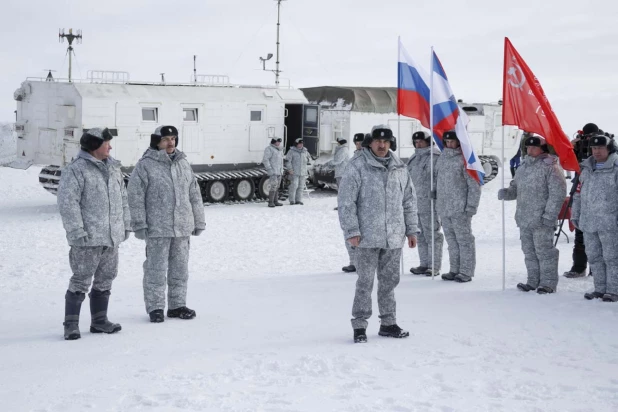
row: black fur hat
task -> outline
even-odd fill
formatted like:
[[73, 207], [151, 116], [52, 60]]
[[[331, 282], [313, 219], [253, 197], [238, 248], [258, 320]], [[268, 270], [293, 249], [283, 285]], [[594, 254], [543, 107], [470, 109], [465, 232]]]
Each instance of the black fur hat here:
[[158, 146], [160, 142], [163, 137], [172, 136], [176, 136], [175, 147], [179, 146], [178, 145], [179, 141], [178, 131], [176, 127], [172, 126], [159, 126], [151, 136], [151, 140], [150, 147], [158, 150]]
[[600, 147], [604, 146], [608, 148], [609, 153], [616, 153], [617, 149], [615, 141], [611, 137], [601, 134], [597, 134], [590, 137], [589, 142], [589, 147]]
[[459, 141], [459, 140], [455, 131], [451, 130], [444, 133], [442, 137], [443, 140], [455, 140]]
[[80, 145], [83, 150], [90, 152], [94, 151], [100, 148], [104, 141], [108, 141], [113, 139], [113, 136], [110, 131], [106, 128], [93, 128], [85, 130], [80, 139]]
[[396, 151], [397, 145], [396, 138], [393, 134], [389, 126], [385, 125], [377, 125], [372, 128], [371, 134], [366, 135], [361, 146], [368, 147], [374, 139], [389, 140], [391, 145], [389, 150]]
[[354, 135], [353, 142], [362, 142], [364, 140], [365, 136], [365, 134], [363, 133], [357, 133]]
[[541, 148], [545, 153], [549, 153], [549, 148], [547, 144], [545, 139], [541, 136], [534, 135], [530, 134], [529, 137], [526, 138], [524, 142], [524, 146], [527, 147], [532, 146]]

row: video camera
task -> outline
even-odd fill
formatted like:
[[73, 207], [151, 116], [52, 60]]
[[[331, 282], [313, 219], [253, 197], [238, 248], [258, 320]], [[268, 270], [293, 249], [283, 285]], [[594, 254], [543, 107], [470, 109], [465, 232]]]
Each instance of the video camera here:
[[589, 157], [591, 153], [589, 146], [589, 139], [593, 136], [599, 135], [604, 135], [610, 138], [610, 139], [614, 139], [614, 134], [609, 133], [605, 132], [601, 129], [598, 129], [598, 132], [585, 133], [581, 130], [577, 130], [575, 138], [579, 139], [574, 146], [574, 150], [577, 158], [579, 162], [580, 162]]

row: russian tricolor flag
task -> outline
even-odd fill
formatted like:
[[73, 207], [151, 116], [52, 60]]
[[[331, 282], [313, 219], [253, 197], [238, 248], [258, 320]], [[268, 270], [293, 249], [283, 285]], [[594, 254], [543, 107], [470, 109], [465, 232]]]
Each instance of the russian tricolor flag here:
[[442, 140], [443, 133], [450, 130], [455, 130], [460, 143], [467, 171], [479, 184], [483, 185], [484, 170], [479, 160], [476, 156], [466, 128], [468, 121], [467, 115], [459, 107], [456, 99], [453, 93], [442, 65], [434, 51], [432, 51], [430, 100], [432, 104], [432, 112], [433, 126], [432, 130], [434, 139], [442, 150], [443, 145]]
[[428, 129], [430, 128], [430, 103], [429, 76], [410, 56], [399, 39], [398, 83], [398, 101], [397, 99], [398, 114], [419, 120], [422, 126]]

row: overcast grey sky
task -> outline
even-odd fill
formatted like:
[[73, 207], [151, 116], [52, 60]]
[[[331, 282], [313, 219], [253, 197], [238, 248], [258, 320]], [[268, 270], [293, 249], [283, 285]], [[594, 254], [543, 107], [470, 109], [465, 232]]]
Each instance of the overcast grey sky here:
[[[397, 36], [401, 37], [411, 55], [421, 64], [428, 66], [430, 47], [434, 47], [443, 64], [457, 98], [479, 102], [496, 101], [501, 97], [504, 36], [508, 36], [539, 79], [565, 131], [569, 135], [589, 121], [618, 134], [617, 98], [618, 91], [618, 3], [610, 0], [492, 0], [463, 1], [385, 0], [288, 0], [282, 4], [281, 59], [282, 76], [296, 87], [329, 85], [396, 86]], [[45, 76], [45, 69], [55, 69], [57, 77], [67, 77], [66, 43], [58, 44], [58, 28], [82, 29], [84, 44], [77, 45], [74, 77], [86, 77], [87, 70], [116, 70], [129, 72], [132, 80], [158, 81], [160, 72], [166, 72], [166, 81], [189, 81], [193, 68], [193, 54], [197, 55], [198, 74], [228, 74], [233, 83], [273, 84], [274, 74], [262, 71], [258, 57], [275, 52], [276, 4], [275, 0], [106, 0], [57, 0], [1, 0], [0, 53], [0, 121], [14, 121], [13, 92], [27, 76]], [[269, 64], [274, 69], [274, 58]]]

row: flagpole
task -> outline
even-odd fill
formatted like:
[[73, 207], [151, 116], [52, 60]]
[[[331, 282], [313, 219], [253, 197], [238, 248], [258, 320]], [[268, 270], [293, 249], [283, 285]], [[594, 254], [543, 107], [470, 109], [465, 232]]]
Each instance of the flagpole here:
[[[506, 255], [505, 248], [506, 250], [505, 233], [505, 201], [504, 196], [501, 202], [502, 218], [502, 287], [503, 291], [505, 290], [506, 276]], [[502, 129], [502, 177], [501, 181], [502, 189], [506, 188], [505, 187], [505, 155], [504, 151], [505, 141], [505, 127], [503, 124]]]
[[[397, 129], [397, 136], [399, 139], [397, 146], [398, 155], [401, 160], [400, 150], [401, 152], [401, 146], [402, 140], [400, 130], [400, 117], [399, 110], [398, 108]], [[404, 247], [401, 254], [401, 267], [400, 272], [403, 277], [404, 274], [404, 255], [403, 251], [406, 248]], [[402, 37], [398, 36], [398, 53], [397, 60], [399, 63], [399, 58], [401, 54], [400, 47], [401, 49], [401, 38]], [[397, 71], [398, 81], [398, 88], [399, 86], [399, 66]], [[406, 241], [407, 243], [407, 236]], [[399, 101], [398, 104], [399, 106]]]
[[433, 150], [434, 137], [433, 134], [433, 118], [434, 114], [433, 107], [433, 79], [434, 69], [433, 65], [434, 57], [433, 45], [431, 48], [430, 73], [430, 100], [429, 104], [430, 114], [430, 173], [430, 196], [431, 218], [431, 259], [432, 281], [435, 277], [435, 230], [434, 201], [434, 173]]
[[[505, 291], [506, 281], [506, 252], [505, 229], [505, 200], [504, 196], [501, 202], [502, 220], [502, 290]], [[502, 113], [502, 147], [501, 151], [502, 163], [502, 171], [501, 184], [502, 192], [504, 192], [505, 186], [505, 136], [504, 113], [506, 79], [503, 78]], [[505, 36], [504, 55], [503, 77], [506, 69], [506, 63], [507, 65], [506, 56], [507, 39]]]

